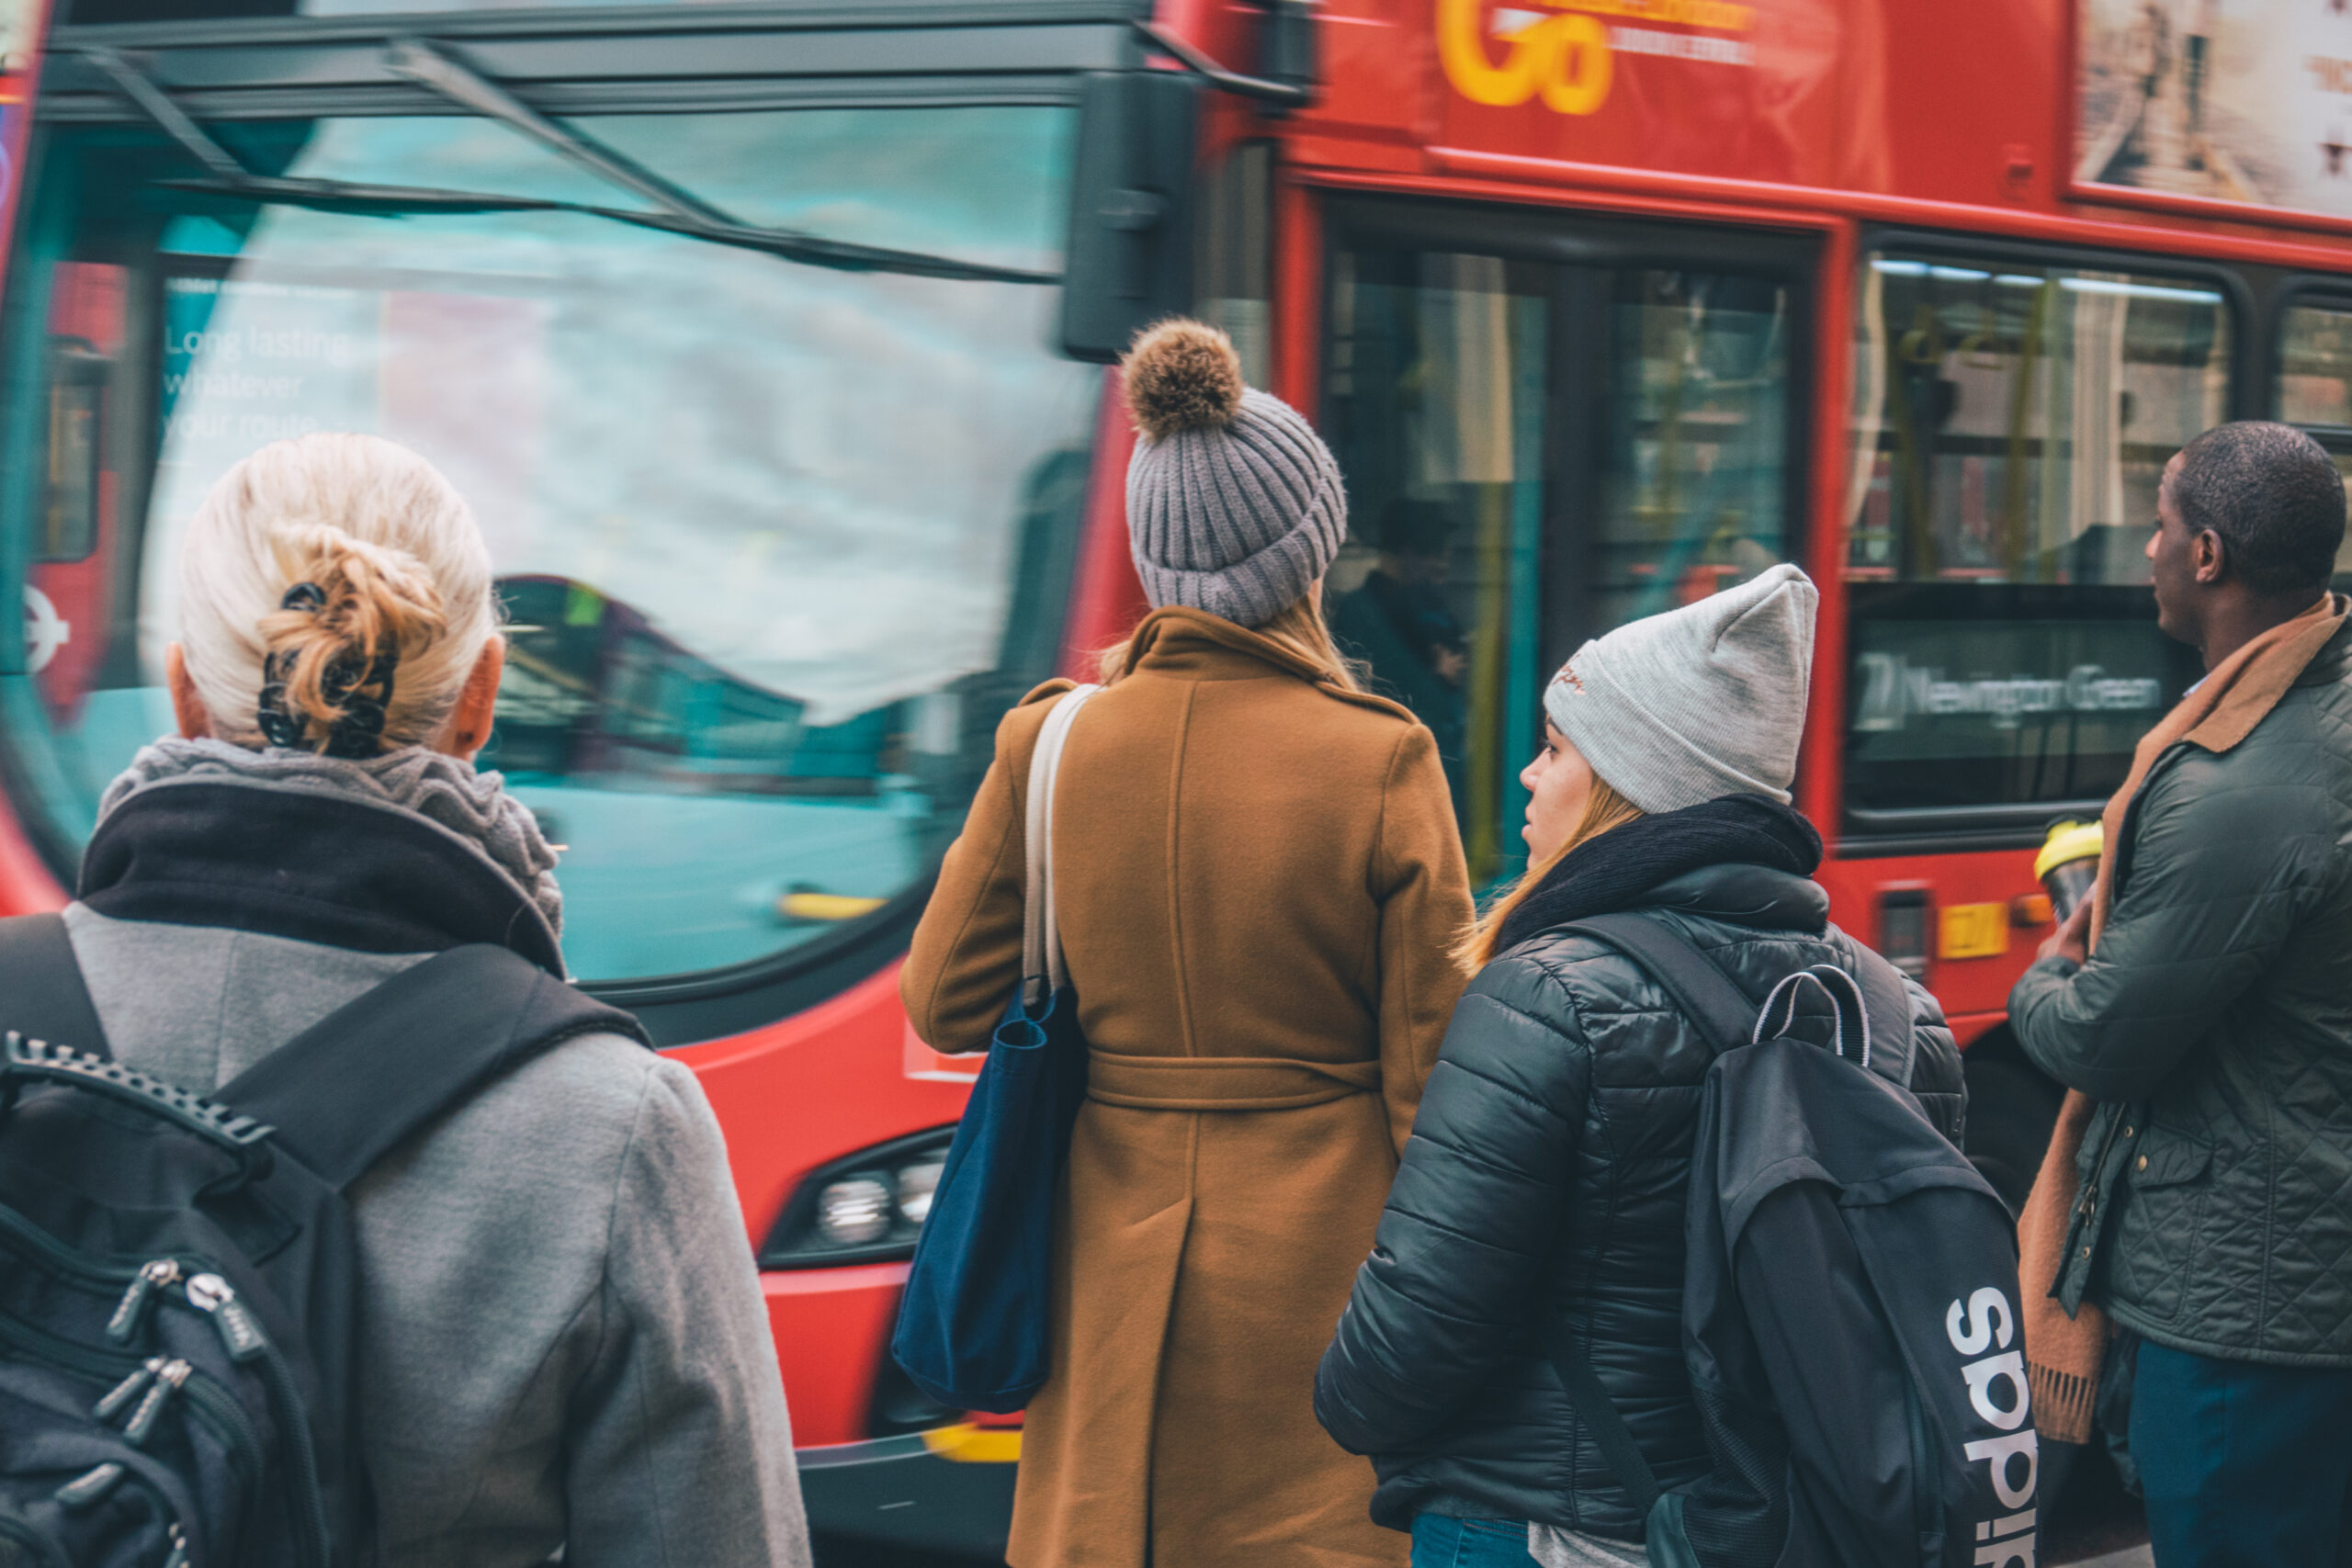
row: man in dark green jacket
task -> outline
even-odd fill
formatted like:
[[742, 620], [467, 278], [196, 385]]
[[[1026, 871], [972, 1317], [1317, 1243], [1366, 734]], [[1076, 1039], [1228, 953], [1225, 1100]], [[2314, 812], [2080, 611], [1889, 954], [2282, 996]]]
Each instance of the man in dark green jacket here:
[[2052, 940], [2012, 993], [2009, 1015], [2029, 1056], [2061, 1082], [2100, 1102], [2082, 1143], [2081, 1182], [2053, 1293], [2071, 1314], [2087, 1298], [2140, 1339], [2129, 1440], [2145, 1488], [2157, 1568], [2325, 1568], [2343, 1560], [2352, 1473], [2352, 627], [2326, 589], [2346, 527], [2345, 491], [2330, 458], [2309, 436], [2282, 425], [2249, 421], [2207, 432], [2167, 465], [2149, 557], [2162, 629], [2200, 650], [2212, 685], [2165, 723], [2179, 738], [2148, 758], [2110, 841], [2112, 883], [2095, 954], [2086, 954], [2088, 904]]

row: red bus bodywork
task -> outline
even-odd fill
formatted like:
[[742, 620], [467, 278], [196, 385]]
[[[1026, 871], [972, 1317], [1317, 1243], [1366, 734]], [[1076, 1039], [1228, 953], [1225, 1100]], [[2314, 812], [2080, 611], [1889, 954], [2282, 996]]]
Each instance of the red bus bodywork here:
[[[2316, 273], [2352, 273], [2352, 223], [2195, 200], [2074, 188], [2074, 0], [1990, 0], [1962, 8], [1864, 0], [1517, 0], [1534, 23], [1634, 26], [1737, 43], [1754, 52], [1747, 67], [1652, 53], [1617, 58], [1600, 89], [1589, 54], [1570, 58], [1546, 81], [1512, 102], [1474, 102], [1460, 79], [1509, 98], [1516, 50], [1493, 39], [1493, 0], [1321, 0], [1317, 30], [1319, 86], [1311, 107], [1277, 118], [1239, 98], [1209, 94], [1200, 152], [1204, 165], [1245, 140], [1274, 143], [1270, 316], [1273, 389], [1312, 415], [1322, 366], [1323, 202], [1333, 196], [1379, 194], [1797, 232], [1817, 239], [1801, 555], [1823, 594], [1798, 800], [1831, 848], [1820, 874], [1841, 926], [1874, 942], [1884, 892], [1924, 888], [1933, 908], [2015, 905], [2005, 953], [1928, 959], [1928, 978], [1966, 1044], [2003, 1028], [2006, 997], [2048, 926], [2032, 924], [2030, 850], [1858, 856], [1839, 853], [1848, 655], [1843, 573], [1855, 275], [1866, 227], [1878, 224], [2159, 256], [2246, 261]], [[748, 1235], [756, 1246], [809, 1172], [854, 1151], [956, 1120], [972, 1065], [935, 1055], [910, 1033], [890, 965], [807, 1011], [673, 1053], [695, 1069], [727, 1132]], [[812, 1495], [860, 1457], [1000, 1461], [1018, 1445], [959, 1428], [915, 1445], [870, 1442], [869, 1414], [905, 1264], [877, 1263], [766, 1272], [763, 1282]], [[1122, 633], [1144, 606], [1126, 557], [1122, 484], [1132, 439], [1111, 377], [1100, 414], [1081, 556], [1063, 648], [1068, 671]], [[1267, 17], [1259, 4], [1161, 0], [1157, 23], [1227, 66], [1248, 70]], [[0, 908], [56, 908], [65, 896], [12, 816], [0, 811]], [[1001, 1540], [1001, 1515], [902, 1532], [883, 1514], [820, 1513], [825, 1523], [904, 1539]], [[11, 176], [23, 157], [28, 74], [0, 87], [0, 141]]]

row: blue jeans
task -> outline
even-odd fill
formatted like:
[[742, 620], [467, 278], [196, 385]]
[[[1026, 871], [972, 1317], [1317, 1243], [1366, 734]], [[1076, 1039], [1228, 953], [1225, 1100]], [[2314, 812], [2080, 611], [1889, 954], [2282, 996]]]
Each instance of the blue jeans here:
[[1415, 1517], [1411, 1533], [1412, 1544], [1410, 1568], [1531, 1568], [1534, 1562], [1527, 1548], [1528, 1524], [1523, 1520], [1459, 1518], [1424, 1512]]
[[2352, 1562], [2352, 1540], [2346, 1531], [2347, 1494], [2352, 1492], [2352, 1371], [2274, 1366], [2219, 1359], [2166, 1348], [2144, 1340], [2139, 1345], [2131, 1406], [2130, 1449], [2143, 1484], [2155, 1568], [2335, 1568]]

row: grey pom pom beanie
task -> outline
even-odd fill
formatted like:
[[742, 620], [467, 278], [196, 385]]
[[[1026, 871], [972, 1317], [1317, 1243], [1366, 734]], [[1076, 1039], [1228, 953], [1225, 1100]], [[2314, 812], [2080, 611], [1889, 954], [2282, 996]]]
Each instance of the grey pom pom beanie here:
[[1635, 621], [1583, 646], [1553, 679], [1544, 697], [1546, 715], [1603, 780], [1645, 814], [1678, 810], [1732, 794], [1753, 793], [1788, 803], [1806, 709], [1818, 591], [1799, 568], [1781, 564], [1743, 584], [1681, 608]]
[[1302, 597], [1336, 558], [1347, 526], [1344, 488], [1335, 458], [1304, 417], [1279, 399], [1242, 385], [1238, 362], [1224, 334], [1201, 323], [1177, 320], [1146, 333], [1125, 362], [1128, 398], [1140, 432], [1127, 476], [1127, 512], [1134, 564], [1150, 604], [1199, 608], [1250, 628], [1260, 626]]

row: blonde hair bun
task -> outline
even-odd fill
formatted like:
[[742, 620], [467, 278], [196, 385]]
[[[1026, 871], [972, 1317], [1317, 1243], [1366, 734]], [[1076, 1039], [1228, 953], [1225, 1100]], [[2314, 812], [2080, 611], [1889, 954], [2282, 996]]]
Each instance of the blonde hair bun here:
[[375, 435], [321, 434], [270, 444], [232, 467], [209, 491], [182, 542], [180, 614], [187, 669], [218, 737], [248, 746], [285, 745], [358, 758], [433, 740], [445, 725], [498, 622], [488, 549], [467, 503], [441, 473], [415, 452]]
[[[398, 693], [398, 664], [423, 651], [447, 629], [438, 591], [422, 562], [405, 550], [356, 539], [334, 524], [280, 525], [270, 533], [273, 548], [289, 585], [278, 609], [258, 623], [264, 647], [264, 686], [258, 700], [258, 723], [272, 741], [334, 753], [348, 744], [369, 755], [364, 741], [381, 736]], [[282, 725], [290, 734], [269, 734]]]
[[1226, 333], [1195, 320], [1178, 318], [1159, 322], [1140, 334], [1123, 362], [1126, 403], [1140, 432], [1155, 443], [1184, 430], [1221, 428], [1231, 423], [1239, 412], [1246, 386], [1238, 356]]

